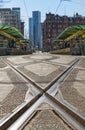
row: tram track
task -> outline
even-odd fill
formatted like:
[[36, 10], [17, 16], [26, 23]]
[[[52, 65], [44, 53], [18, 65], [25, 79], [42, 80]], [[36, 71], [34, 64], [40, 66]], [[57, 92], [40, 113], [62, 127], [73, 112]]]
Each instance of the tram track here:
[[[35, 105], [38, 104], [37, 106], [37, 108], [40, 102], [41, 104], [40, 100], [42, 100], [43, 94], [45, 94], [45, 97], [49, 99], [51, 103], [52, 102], [53, 102], [62, 109], [61, 111], [65, 110], [64, 111], [68, 114], [69, 118], [71, 115], [71, 118], [77, 121], [77, 130], [79, 126], [80, 124], [80, 126], [79, 130], [80, 130], [81, 127], [81, 130], [84, 130], [85, 126], [85, 118], [80, 115], [79, 115], [72, 110], [70, 109], [59, 101], [49, 94], [51, 94], [51, 91], [49, 91], [53, 85], [62, 81], [74, 67], [78, 62], [79, 60], [78, 58], [75, 62], [74, 60], [74, 64], [73, 62], [67, 69], [58, 76], [50, 83], [49, 83], [45, 89], [43, 89], [35, 82], [22, 72], [10, 63], [11, 62], [6, 61], [4, 62], [8, 65], [15, 71], [18, 73], [28, 81], [36, 88], [40, 91], [40, 94], [38, 95], [30, 102], [24, 105], [23, 108], [22, 108], [17, 112], [13, 115], [6, 121], [1, 124], [0, 125], [0, 130], [3, 130], [1, 129], [6, 130], [8, 127], [8, 130], [20, 130], [25, 126], [27, 122], [29, 122], [30, 119], [31, 121], [32, 115], [31, 117], [32, 113], [29, 115], [29, 113], [27, 117], [26, 115], [27, 118], [23, 121], [22, 120], [22, 124], [19, 125], [18, 120], [18, 119], [20, 120], [23, 116], [25, 114], [27, 115], [26, 112], [29, 111], [29, 108], [31, 112], [32, 109], [31, 108], [35, 103]], [[34, 106], [33, 109], [34, 114], [36, 110]], [[16, 125], [17, 124], [20, 126], [16, 127]], [[49, 92], [49, 93], [47, 92], [48, 90]], [[73, 127], [72, 124], [71, 127]], [[11, 126], [12, 124], [12, 128]], [[62, 119], [63, 121], [63, 118]], [[76, 126], [75, 127], [76, 129]]]
[[23, 73], [23, 72], [18, 69], [16, 68], [18, 67], [16, 67], [6, 60], [6, 62], [5, 63], [10, 66], [13, 70], [23, 77], [29, 82], [31, 83], [29, 84], [33, 84], [32, 85], [36, 87], [34, 88], [36, 88], [42, 93], [43, 93], [43, 89], [41, 88], [40, 87], [40, 86], [29, 77]]
[[[77, 62], [78, 64], [79, 59], [77, 59], [69, 66], [61, 73], [57, 76], [48, 84], [47, 84], [46, 88], [42, 89], [38, 83], [37, 83], [33, 80], [31, 79], [33, 78], [31, 78], [25, 74], [20, 70], [9, 62], [7, 60], [6, 62], [13, 70], [17, 72], [23, 77], [27, 80], [33, 85], [41, 92], [43, 93], [49, 90], [51, 87], [52, 86], [60, 79], [63, 80], [65, 76], [70, 72], [75, 65]], [[61, 78], [62, 76], [63, 78], [63, 79]]]
[[[30, 121], [34, 118], [38, 111], [43, 111], [43, 109], [39, 110], [37, 110], [38, 106], [43, 103], [43, 100], [48, 103], [54, 108], [52, 109], [51, 110], [56, 113], [59, 118], [61, 118], [61, 120], [63, 120], [68, 127], [70, 127], [71, 130], [84, 130], [85, 128], [85, 118], [75, 112], [66, 106], [64, 106], [66, 105], [57, 100], [53, 97], [50, 95], [46, 93], [45, 92], [45, 96], [44, 94], [43, 96], [39, 98], [40, 99], [36, 101], [34, 105], [33, 103], [33, 106], [29, 107], [31, 108], [29, 109], [15, 122], [12, 126], [7, 129], [10, 130], [26, 130], [23, 128], [25, 128], [27, 124], [29, 124]], [[34, 111], [33, 109], [34, 107]]]

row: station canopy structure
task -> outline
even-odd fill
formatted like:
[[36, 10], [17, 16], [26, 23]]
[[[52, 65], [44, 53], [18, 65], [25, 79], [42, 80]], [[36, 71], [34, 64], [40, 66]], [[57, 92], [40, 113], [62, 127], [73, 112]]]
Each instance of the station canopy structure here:
[[29, 42], [29, 40], [25, 39], [20, 40], [20, 43], [23, 44], [28, 44]]
[[15, 27], [7, 26], [0, 26], [0, 35], [4, 36], [10, 39], [12, 39], [16, 41], [18, 39], [24, 39], [24, 37]]
[[67, 28], [59, 35], [58, 36], [55, 40], [55, 42], [60, 41], [65, 41], [63, 42], [70, 41], [72, 39], [82, 35], [83, 38], [85, 38], [85, 25], [78, 25], [74, 26], [70, 26]]

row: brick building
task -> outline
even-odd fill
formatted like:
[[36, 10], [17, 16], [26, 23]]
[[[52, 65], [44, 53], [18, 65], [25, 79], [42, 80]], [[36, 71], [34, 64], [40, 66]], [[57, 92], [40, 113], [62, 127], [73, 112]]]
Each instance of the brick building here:
[[43, 48], [45, 51], [49, 51], [53, 49], [54, 48], [53, 43], [54, 40], [66, 27], [74, 25], [85, 25], [85, 17], [82, 16], [77, 13], [72, 17], [65, 16], [61, 16], [49, 13], [47, 15], [46, 13], [46, 18], [44, 22], [42, 24], [42, 34]]

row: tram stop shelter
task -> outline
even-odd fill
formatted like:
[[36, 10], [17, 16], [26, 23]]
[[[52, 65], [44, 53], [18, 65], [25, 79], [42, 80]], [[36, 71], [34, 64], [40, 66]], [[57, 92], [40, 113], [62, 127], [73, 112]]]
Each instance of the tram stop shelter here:
[[[24, 37], [20, 32], [19, 30], [14, 27], [8, 26], [0, 26], [0, 55], [5, 55], [6, 51], [9, 50], [8, 48], [9, 42], [14, 41], [17, 43], [17, 41], [21, 40], [19, 39], [24, 39]], [[12, 49], [10, 49], [10, 50], [11, 50]]]
[[24, 38], [23, 35], [19, 32], [20, 31], [15, 28], [16, 27], [7, 26], [0, 26], [0, 35], [7, 37], [7, 38], [16, 40], [18, 38]]
[[55, 41], [55, 42], [60, 41], [62, 41], [62, 43], [70, 42], [70, 46], [71, 52], [72, 53], [78, 54], [76, 53], [82, 54], [80, 53], [85, 54], [85, 42], [84, 44], [85, 40], [84, 42], [85, 36], [85, 25], [77, 25], [75, 26], [70, 26], [67, 28], [59, 35], [58, 36]]

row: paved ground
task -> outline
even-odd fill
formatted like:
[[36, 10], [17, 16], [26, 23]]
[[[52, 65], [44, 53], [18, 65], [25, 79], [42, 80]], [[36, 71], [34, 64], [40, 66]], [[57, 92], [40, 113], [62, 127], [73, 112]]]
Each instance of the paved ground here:
[[[3, 62], [6, 62], [6, 60], [11, 63], [11, 64], [22, 72], [33, 80], [40, 85], [41, 88], [46, 88], [51, 81], [61, 73], [70, 65], [71, 65], [76, 58], [75, 56], [56, 55], [52, 55], [47, 53], [35, 53], [35, 54], [23, 56], [19, 56], [1, 57], [0, 60], [0, 119], [13, 111], [14, 109], [25, 101], [25, 99], [29, 100], [29, 99], [34, 97], [37, 94], [32, 90], [32, 86], [28, 83], [13, 70], [10, 66]], [[62, 95], [64, 100], [65, 100], [69, 103], [74, 106], [81, 112], [84, 114], [85, 112], [85, 57], [80, 57], [80, 61], [79, 63], [69, 75], [65, 78], [64, 82], [60, 84], [59, 89], [59, 90]], [[56, 116], [55, 115], [53, 111], [49, 109], [47, 110], [42, 110], [43, 106], [41, 109], [41, 110], [35, 118], [30, 122], [29, 127], [30, 129], [28, 130], [33, 130], [32, 125], [38, 130], [51, 130], [53, 126], [48, 127], [49, 124], [53, 124], [55, 125], [54, 129], [58, 128], [60, 130], [68, 130], [70, 129], [66, 126], [62, 124], [64, 123]], [[39, 124], [39, 118], [42, 117], [39, 127], [37, 129], [37, 125]], [[45, 121], [47, 121], [46, 126], [47, 127], [43, 126], [43, 125]], [[53, 118], [49, 121], [49, 117]], [[57, 95], [54, 96], [57, 97]], [[53, 120], [54, 117], [54, 122]], [[46, 112], [46, 116], [45, 114]], [[36, 118], [36, 122], [35, 120]]]
[[[78, 110], [76, 111], [80, 111], [84, 116], [85, 114], [85, 57], [80, 57], [80, 61], [79, 62], [75, 67], [69, 74], [65, 79], [60, 85], [59, 87], [59, 91], [60, 91], [62, 95], [64, 100], [69, 103], [74, 107], [76, 107], [74, 108]], [[56, 95], [55, 96], [56, 98]]]
[[39, 111], [39, 113], [31, 120], [33, 121], [30, 121], [28, 125], [23, 129], [26, 130], [71, 130], [57, 115], [51, 110], [43, 110]]
[[64, 99], [79, 110], [83, 114], [85, 115], [85, 70], [79, 69], [77, 68], [73, 70], [65, 80], [60, 86], [59, 88], [62, 94]]

